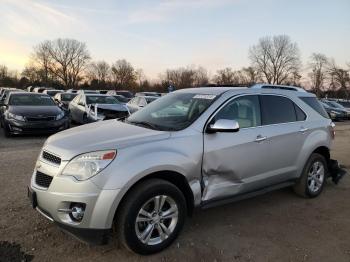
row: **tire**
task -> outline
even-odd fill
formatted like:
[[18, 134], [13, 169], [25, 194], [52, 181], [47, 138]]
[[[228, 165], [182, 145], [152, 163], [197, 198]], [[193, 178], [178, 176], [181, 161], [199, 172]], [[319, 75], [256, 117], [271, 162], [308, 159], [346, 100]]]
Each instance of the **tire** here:
[[328, 169], [326, 160], [323, 156], [317, 153], [313, 153], [310, 157], [305, 165], [302, 173], [297, 183], [293, 189], [296, 194], [305, 198], [313, 198], [318, 196], [322, 191], [325, 184], [328, 173]]
[[[136, 185], [123, 201], [119, 209], [116, 222], [117, 233], [120, 241], [126, 248], [139, 254], [146, 255], [158, 252], [166, 248], [176, 239], [184, 224], [187, 212], [186, 201], [184, 196], [180, 190], [174, 185], [166, 181], [159, 179], [150, 179]], [[156, 210], [155, 204], [157, 199], [159, 203], [164, 202], [163, 206], [160, 210], [160, 215], [152, 215], [152, 211]], [[147, 211], [147, 216], [140, 213], [141, 209]], [[165, 219], [163, 215], [168, 212], [169, 217]], [[141, 220], [146, 220], [148, 221], [136, 222], [137, 218]], [[146, 234], [148, 228], [150, 230], [151, 234]], [[142, 234], [150, 238], [144, 237], [142, 242]], [[176, 210], [177, 207], [177, 212], [171, 212], [171, 210]], [[162, 238], [159, 229], [163, 233]]]
[[6, 125], [7, 124], [3, 123], [3, 128], [4, 136], [8, 138], [12, 136], [12, 135], [9, 129]]
[[82, 124], [87, 124], [88, 122], [87, 116], [88, 115], [84, 114], [83, 113]]

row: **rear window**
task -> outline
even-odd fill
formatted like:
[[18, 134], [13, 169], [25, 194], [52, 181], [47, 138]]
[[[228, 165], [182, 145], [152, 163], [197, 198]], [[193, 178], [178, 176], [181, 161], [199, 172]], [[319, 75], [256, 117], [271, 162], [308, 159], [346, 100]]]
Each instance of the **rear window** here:
[[326, 118], [330, 118], [329, 117], [326, 111], [322, 105], [320, 103], [315, 97], [300, 97], [300, 99], [310, 106], [312, 108], [322, 116]]
[[267, 95], [261, 95], [262, 118], [262, 125], [269, 125], [273, 124], [293, 122], [297, 121], [297, 118], [295, 109], [294, 104], [290, 99], [283, 97], [279, 96]]

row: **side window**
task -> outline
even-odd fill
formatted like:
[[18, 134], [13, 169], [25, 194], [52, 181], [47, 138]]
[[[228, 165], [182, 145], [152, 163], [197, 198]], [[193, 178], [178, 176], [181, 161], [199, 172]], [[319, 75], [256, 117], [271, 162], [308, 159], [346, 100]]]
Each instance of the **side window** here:
[[304, 121], [306, 119], [306, 115], [295, 103], [294, 105], [297, 119], [297, 121]]
[[297, 119], [296, 112], [294, 107], [294, 103], [289, 99], [281, 96], [269, 95], [261, 95], [262, 119], [262, 124], [265, 125], [275, 124], [282, 123], [295, 122]]
[[316, 98], [317, 97], [300, 97], [300, 99], [308, 105], [314, 110], [317, 112], [322, 116], [326, 118], [329, 118], [328, 114], [324, 108], [321, 104]]
[[248, 96], [242, 96], [235, 99], [231, 101], [220, 110], [215, 117], [215, 120], [222, 119], [236, 120], [240, 124], [240, 128], [244, 128], [260, 126], [261, 122], [260, 105], [258, 96], [254, 95], [250, 95]]

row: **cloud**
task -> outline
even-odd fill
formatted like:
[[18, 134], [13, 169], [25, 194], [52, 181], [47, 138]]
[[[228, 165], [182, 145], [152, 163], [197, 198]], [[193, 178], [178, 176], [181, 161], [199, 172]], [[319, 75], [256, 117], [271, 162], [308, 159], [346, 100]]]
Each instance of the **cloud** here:
[[70, 26], [79, 23], [77, 19], [69, 14], [60, 11], [42, 2], [33, 0], [2, 0], [0, 7], [2, 11], [2, 15], [0, 19], [1, 23], [2, 31], [9, 31], [17, 35], [24, 36], [31, 35], [36, 36], [40, 36], [59, 32]]
[[132, 23], [159, 22], [166, 21], [170, 19], [175, 16], [178, 12], [186, 10], [204, 9], [208, 9], [212, 8], [219, 7], [237, 2], [237, 0], [166, 0], [160, 2], [156, 5], [131, 11], [127, 18], [127, 23]]

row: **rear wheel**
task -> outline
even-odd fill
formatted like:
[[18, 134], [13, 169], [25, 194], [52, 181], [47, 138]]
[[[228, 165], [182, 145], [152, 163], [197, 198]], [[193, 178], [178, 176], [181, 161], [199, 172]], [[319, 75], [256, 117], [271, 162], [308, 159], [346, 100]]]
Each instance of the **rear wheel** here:
[[153, 179], [145, 181], [138, 185], [129, 193], [119, 209], [120, 211], [117, 217], [117, 229], [119, 238], [122, 244], [129, 249], [137, 253], [146, 255], [158, 252], [169, 246], [176, 238], [184, 224], [186, 213], [186, 201], [181, 191], [174, 185], [166, 181], [158, 179]]
[[303, 172], [298, 182], [294, 187], [294, 191], [299, 195], [304, 197], [311, 198], [318, 196], [321, 192], [324, 186], [328, 172], [326, 159], [321, 155], [314, 152], [310, 157], [303, 170]]

